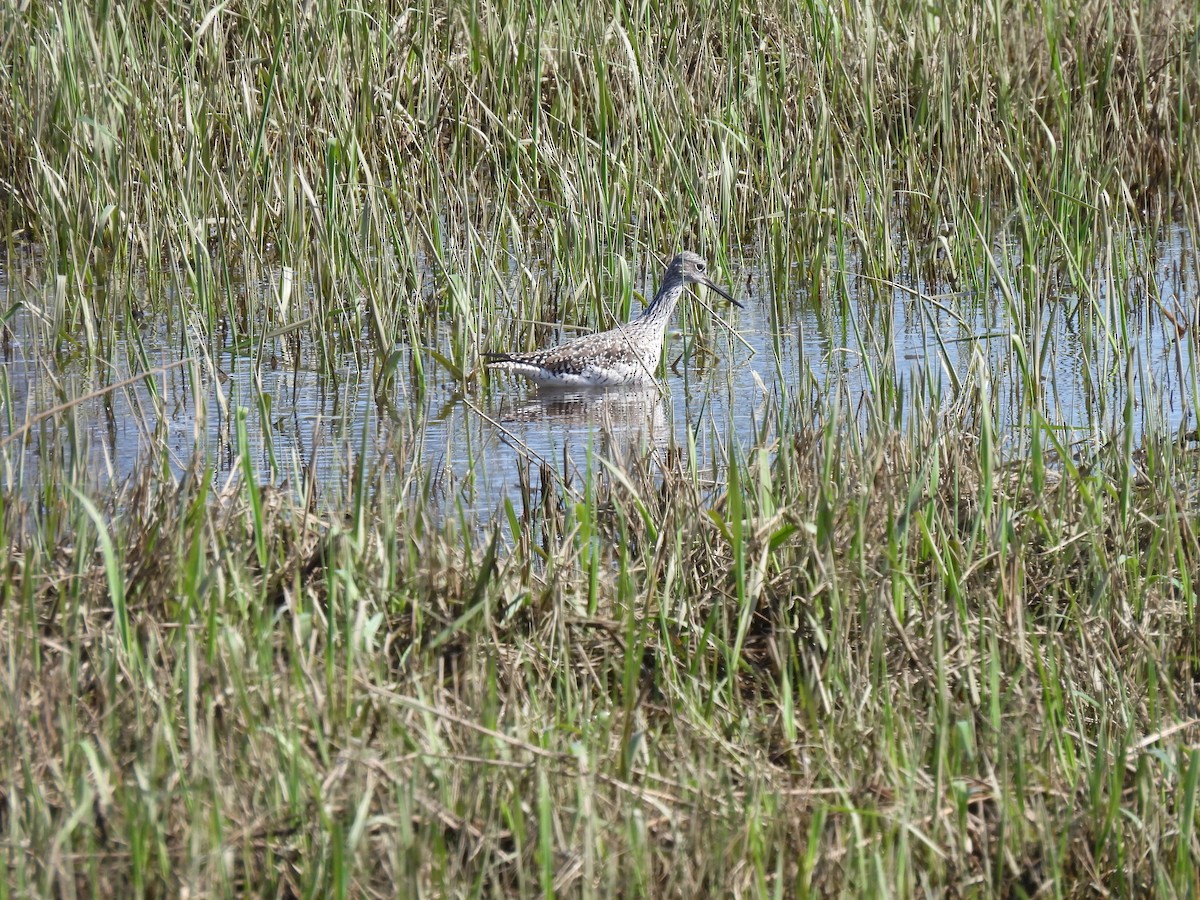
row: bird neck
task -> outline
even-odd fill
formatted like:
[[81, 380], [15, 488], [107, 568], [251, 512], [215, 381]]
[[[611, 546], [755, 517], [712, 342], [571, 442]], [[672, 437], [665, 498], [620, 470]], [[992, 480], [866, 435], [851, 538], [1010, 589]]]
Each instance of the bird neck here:
[[653, 300], [643, 311], [637, 321], [646, 324], [665, 324], [670, 318], [677, 304], [683, 293], [684, 287], [682, 280], [671, 279], [663, 282]]

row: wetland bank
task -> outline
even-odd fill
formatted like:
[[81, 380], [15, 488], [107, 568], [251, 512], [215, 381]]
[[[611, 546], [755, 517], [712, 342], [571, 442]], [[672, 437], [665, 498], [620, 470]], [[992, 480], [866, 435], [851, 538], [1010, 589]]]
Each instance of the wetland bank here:
[[[680, 5], [510, 4], [78, 4], [31, 1], [1, 8], [0, 195], [6, 234], [0, 282], [0, 822], [6, 894], [550, 895], [1196, 894], [1200, 705], [1197, 693], [1197, 162], [1200, 18], [1189, 3]], [[746, 310], [681, 302], [652, 393], [546, 396], [481, 370], [485, 351], [531, 349], [627, 321], [654, 292], [664, 258], [696, 248]]]

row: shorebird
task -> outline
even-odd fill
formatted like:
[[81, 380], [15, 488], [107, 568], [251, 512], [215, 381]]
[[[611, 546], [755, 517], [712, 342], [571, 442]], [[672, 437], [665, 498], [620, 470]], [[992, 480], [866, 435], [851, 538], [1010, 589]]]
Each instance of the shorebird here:
[[517, 373], [542, 386], [577, 388], [652, 384], [661, 356], [666, 327], [687, 284], [703, 284], [740, 308], [741, 304], [705, 275], [706, 262], [696, 253], [681, 252], [669, 263], [658, 293], [637, 319], [609, 330], [577, 338], [557, 346], [524, 353], [485, 353], [489, 368]]

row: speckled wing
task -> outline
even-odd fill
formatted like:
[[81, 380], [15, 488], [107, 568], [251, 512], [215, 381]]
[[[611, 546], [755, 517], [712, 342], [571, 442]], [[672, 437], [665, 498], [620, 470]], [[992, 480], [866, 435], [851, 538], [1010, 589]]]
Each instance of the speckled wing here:
[[506, 362], [533, 366], [558, 375], [579, 375], [587, 368], [606, 361], [613, 362], [619, 355], [610, 334], [605, 333], [577, 338], [560, 345], [528, 352], [508, 353], [485, 353], [489, 365], [496, 366]]
[[583, 381], [597, 384], [636, 381], [651, 377], [631, 343], [631, 335], [610, 331], [578, 338], [558, 346], [524, 353], [485, 353], [489, 367], [521, 373], [540, 383]]

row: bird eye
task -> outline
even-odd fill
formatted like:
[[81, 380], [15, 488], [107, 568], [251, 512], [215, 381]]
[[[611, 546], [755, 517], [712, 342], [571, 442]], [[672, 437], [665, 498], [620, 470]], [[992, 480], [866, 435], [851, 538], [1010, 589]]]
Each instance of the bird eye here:
[[701, 272], [705, 270], [705, 263], [699, 261], [696, 265], [697, 270]]

